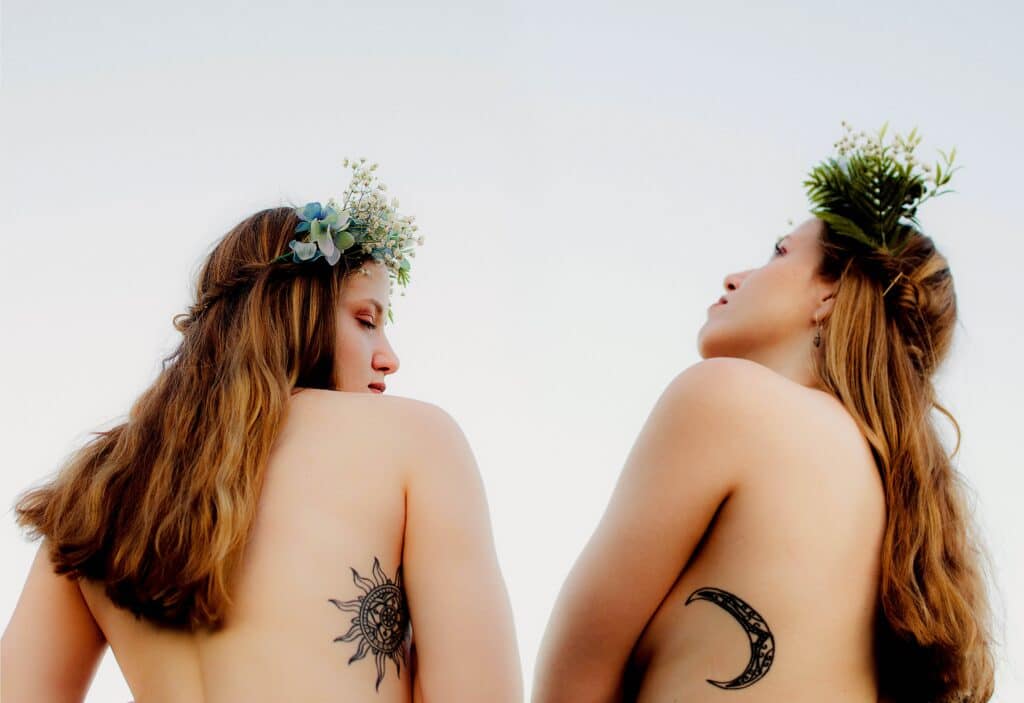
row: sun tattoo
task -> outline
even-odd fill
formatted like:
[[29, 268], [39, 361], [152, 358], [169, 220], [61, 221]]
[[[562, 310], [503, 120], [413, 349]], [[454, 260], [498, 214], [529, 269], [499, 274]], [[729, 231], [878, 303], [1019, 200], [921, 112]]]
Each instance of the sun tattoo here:
[[332, 598], [328, 601], [340, 610], [357, 614], [351, 620], [351, 628], [346, 634], [336, 637], [333, 642], [349, 642], [358, 641], [357, 649], [348, 662], [350, 664], [365, 657], [372, 650], [376, 661], [377, 677], [375, 687], [378, 691], [386, 669], [386, 661], [389, 657], [396, 664], [396, 676], [400, 677], [401, 662], [406, 660], [408, 643], [411, 634], [408, 610], [402, 584], [402, 569], [399, 565], [394, 582], [389, 580], [380, 567], [379, 561], [375, 556], [372, 569], [373, 580], [364, 578], [352, 567], [353, 581], [364, 593], [353, 600], [341, 601]]

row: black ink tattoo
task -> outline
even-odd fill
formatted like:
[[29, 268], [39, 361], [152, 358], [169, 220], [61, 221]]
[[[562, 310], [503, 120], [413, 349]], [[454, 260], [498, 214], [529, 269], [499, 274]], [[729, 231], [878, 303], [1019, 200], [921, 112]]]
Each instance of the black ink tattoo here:
[[738, 621], [748, 635], [751, 653], [746, 669], [737, 677], [729, 681], [718, 681], [707, 679], [707, 682], [719, 688], [728, 690], [745, 688], [757, 682], [769, 671], [774, 658], [774, 637], [762, 616], [748, 604], [733, 594], [717, 588], [707, 587], [695, 590], [687, 599], [686, 606], [695, 600], [707, 600], [723, 608]]
[[407, 661], [408, 642], [411, 638], [410, 619], [402, 584], [402, 567], [398, 566], [395, 581], [389, 580], [380, 567], [379, 561], [375, 556], [372, 569], [373, 580], [364, 578], [352, 567], [353, 582], [365, 593], [353, 600], [341, 601], [332, 598], [328, 601], [342, 611], [355, 613], [350, 630], [345, 634], [335, 638], [334, 642], [347, 642], [358, 641], [357, 650], [348, 661], [349, 665], [365, 656], [371, 650], [376, 659], [377, 677], [375, 687], [378, 691], [385, 672], [387, 658], [391, 659], [396, 665], [396, 676], [400, 677], [401, 661]]

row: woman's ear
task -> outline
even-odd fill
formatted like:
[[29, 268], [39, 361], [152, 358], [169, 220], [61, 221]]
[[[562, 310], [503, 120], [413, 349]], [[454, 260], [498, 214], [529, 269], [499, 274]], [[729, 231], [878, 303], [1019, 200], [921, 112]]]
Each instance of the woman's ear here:
[[837, 290], [837, 286], [834, 284], [822, 288], [821, 296], [818, 304], [813, 313], [813, 319], [821, 322], [829, 316], [834, 305], [835, 297]]

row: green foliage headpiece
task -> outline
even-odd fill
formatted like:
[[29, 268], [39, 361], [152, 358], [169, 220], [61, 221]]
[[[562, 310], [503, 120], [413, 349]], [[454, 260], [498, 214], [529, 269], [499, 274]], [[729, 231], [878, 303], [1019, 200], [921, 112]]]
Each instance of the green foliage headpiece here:
[[831, 157], [813, 168], [804, 182], [812, 207], [812, 214], [824, 221], [833, 237], [846, 239], [888, 256], [898, 256], [913, 235], [921, 230], [917, 217], [918, 207], [928, 199], [951, 191], [943, 188], [959, 167], [954, 168], [955, 148], [947, 154], [940, 150], [942, 160], [932, 165], [920, 163], [913, 152], [920, 141], [916, 128], [905, 137], [896, 133], [889, 143], [884, 142], [888, 122], [873, 136], [855, 131], [843, 120], [844, 135], [835, 145], [839, 158]]

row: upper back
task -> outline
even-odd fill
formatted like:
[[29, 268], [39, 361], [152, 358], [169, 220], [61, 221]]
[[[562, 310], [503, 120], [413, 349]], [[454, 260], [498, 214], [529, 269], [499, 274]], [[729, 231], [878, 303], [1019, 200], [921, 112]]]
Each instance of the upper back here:
[[293, 396], [267, 465], [255, 521], [233, 584], [233, 599], [224, 628], [214, 633], [187, 633], [158, 628], [114, 607], [96, 584], [83, 582], [83, 592], [137, 700], [245, 701], [272, 700], [355, 700], [371, 695], [382, 701], [410, 700], [408, 616], [398, 571], [402, 560], [409, 464], [403, 437], [414, 435], [416, 423], [409, 420], [427, 406], [407, 399], [307, 389]]

